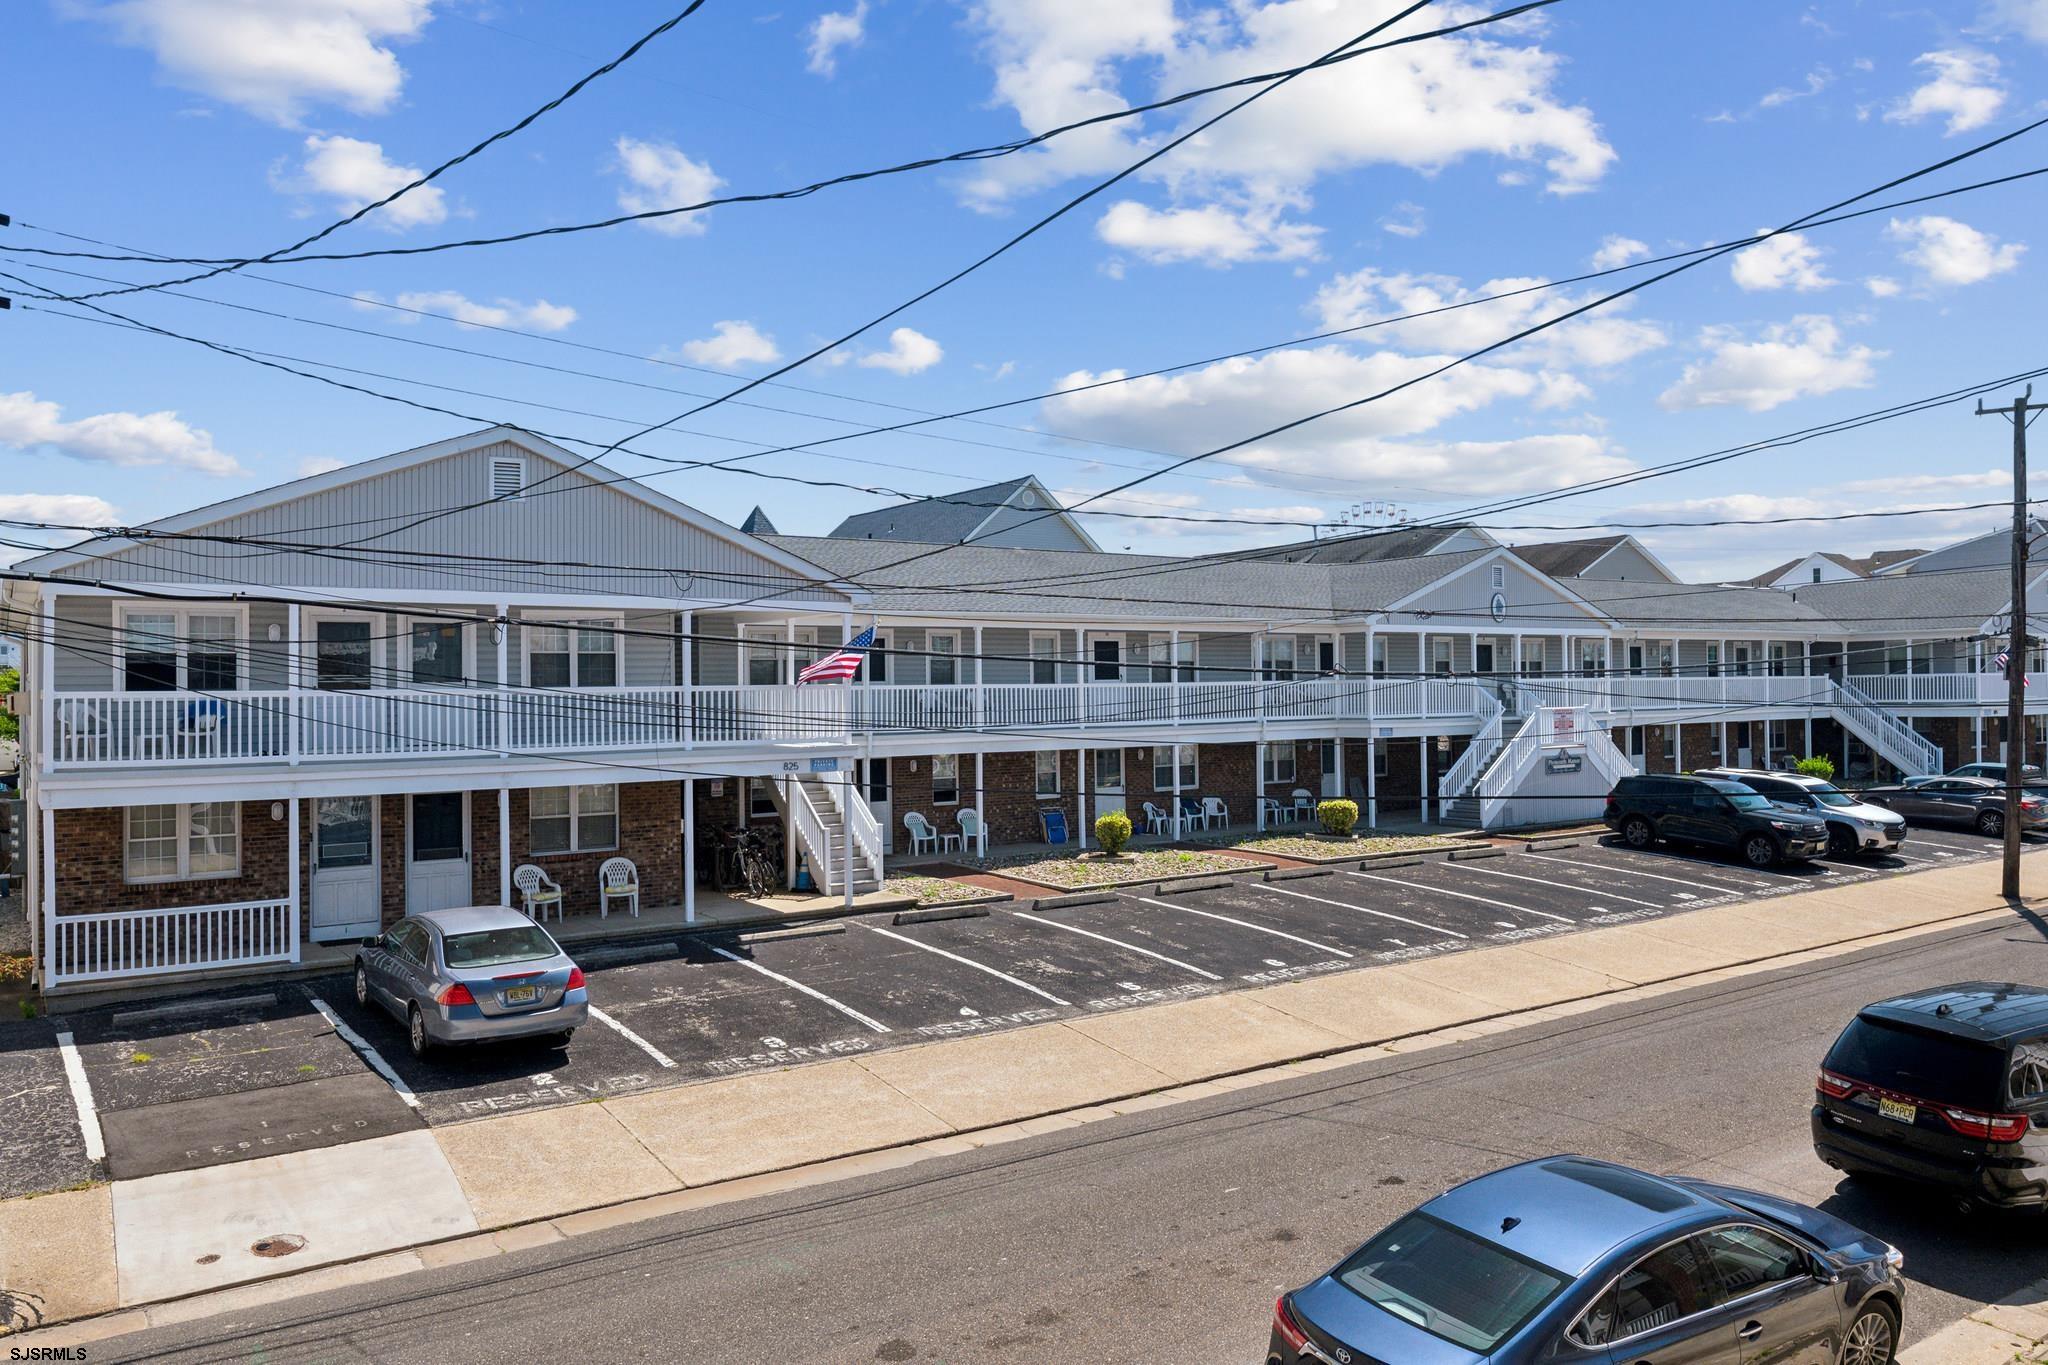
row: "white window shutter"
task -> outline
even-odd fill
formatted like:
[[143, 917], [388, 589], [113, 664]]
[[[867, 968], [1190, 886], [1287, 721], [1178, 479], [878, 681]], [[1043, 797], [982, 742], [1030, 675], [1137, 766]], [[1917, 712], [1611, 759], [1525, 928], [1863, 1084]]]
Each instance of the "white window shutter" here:
[[520, 495], [525, 485], [525, 460], [519, 457], [493, 457], [490, 462], [489, 481], [489, 494], [494, 499], [516, 498]]

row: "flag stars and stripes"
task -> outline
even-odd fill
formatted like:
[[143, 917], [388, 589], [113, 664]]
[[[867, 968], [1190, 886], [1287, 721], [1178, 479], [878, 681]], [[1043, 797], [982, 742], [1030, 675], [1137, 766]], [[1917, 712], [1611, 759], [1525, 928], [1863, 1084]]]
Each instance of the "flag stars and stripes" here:
[[867, 650], [873, 646], [877, 628], [871, 625], [851, 640], [842, 648], [812, 663], [800, 671], [796, 680], [798, 684], [827, 681], [849, 680], [859, 671]]

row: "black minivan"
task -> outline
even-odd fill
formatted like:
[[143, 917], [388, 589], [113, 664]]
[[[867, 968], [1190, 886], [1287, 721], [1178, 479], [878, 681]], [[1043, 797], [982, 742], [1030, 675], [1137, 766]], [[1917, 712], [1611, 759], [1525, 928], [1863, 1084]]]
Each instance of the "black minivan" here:
[[1965, 1205], [2048, 1211], [2048, 1068], [2048, 988], [2008, 983], [1971, 982], [1927, 989], [1866, 1006], [1839, 1036], [1821, 1065], [1811, 1117], [1813, 1141], [1820, 1160], [1847, 1173], [1894, 1177], [1947, 1190]]
[[1828, 849], [1827, 825], [1820, 818], [1778, 805], [1741, 783], [1732, 780], [1675, 774], [1637, 774], [1623, 777], [1607, 797], [1603, 820], [1632, 847], [1645, 848], [1660, 839], [1735, 850], [1751, 865], [1763, 869], [1784, 860], [1817, 858]]

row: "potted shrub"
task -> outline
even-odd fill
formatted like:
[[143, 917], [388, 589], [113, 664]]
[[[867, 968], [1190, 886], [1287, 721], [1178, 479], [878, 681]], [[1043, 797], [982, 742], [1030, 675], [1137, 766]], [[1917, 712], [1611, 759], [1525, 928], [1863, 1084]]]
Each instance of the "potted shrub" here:
[[1830, 782], [1837, 772], [1832, 760], [1824, 756], [1816, 755], [1799, 759], [1793, 767], [1796, 772]]
[[1316, 808], [1316, 814], [1323, 829], [1327, 834], [1337, 837], [1348, 837], [1352, 835], [1358, 819], [1358, 808], [1356, 803], [1347, 799], [1331, 799], [1320, 801]]
[[1110, 859], [1119, 856], [1134, 834], [1130, 817], [1124, 811], [1108, 811], [1097, 817], [1093, 827], [1099, 846]]

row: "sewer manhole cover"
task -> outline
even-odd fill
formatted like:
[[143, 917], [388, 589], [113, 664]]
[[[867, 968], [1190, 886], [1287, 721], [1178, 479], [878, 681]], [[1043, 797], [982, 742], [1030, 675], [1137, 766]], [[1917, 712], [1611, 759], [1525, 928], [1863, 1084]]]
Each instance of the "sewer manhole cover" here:
[[303, 1249], [307, 1243], [305, 1237], [294, 1234], [277, 1234], [260, 1239], [251, 1245], [251, 1251], [259, 1257], [274, 1258], [285, 1256]]

